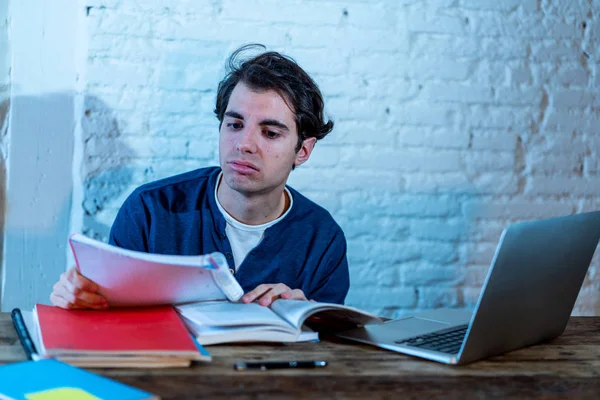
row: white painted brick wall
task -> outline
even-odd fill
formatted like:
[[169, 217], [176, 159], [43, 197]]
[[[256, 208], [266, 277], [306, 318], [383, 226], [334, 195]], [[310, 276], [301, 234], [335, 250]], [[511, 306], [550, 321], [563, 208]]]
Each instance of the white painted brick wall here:
[[0, 4], [0, 99], [3, 99], [8, 90], [10, 67], [10, 61], [8, 27], [8, 2], [2, 1]]
[[8, 105], [8, 100], [10, 89], [10, 59], [8, 15], [9, 13], [8, 2], [4, 1], [0, 1], [0, 160], [4, 163], [7, 156], [7, 145], [6, 140]]
[[[347, 303], [389, 316], [441, 306], [468, 307], [474, 305], [502, 229], [511, 221], [550, 217], [600, 208], [600, 71], [597, 65], [600, 54], [600, 2], [583, 0], [436, 0], [426, 1], [404, 0], [88, 0], [87, 115], [83, 115], [85, 199], [84, 231], [105, 238], [116, 211], [130, 191], [141, 183], [217, 162], [217, 121], [212, 114], [216, 88], [226, 56], [241, 43], [260, 42], [291, 55], [313, 75], [325, 94], [327, 111], [337, 123], [333, 133], [318, 145], [310, 161], [293, 172], [289, 183], [330, 210], [347, 233], [352, 285]], [[576, 308], [576, 314], [600, 314], [600, 265], [596, 256]]]

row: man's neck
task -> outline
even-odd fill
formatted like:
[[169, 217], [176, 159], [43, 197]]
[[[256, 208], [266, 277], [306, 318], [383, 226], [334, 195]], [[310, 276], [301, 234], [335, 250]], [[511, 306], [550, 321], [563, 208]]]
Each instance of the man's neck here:
[[280, 217], [286, 211], [289, 206], [289, 201], [288, 197], [285, 193], [284, 187], [279, 188], [268, 193], [249, 196], [233, 190], [225, 183], [225, 182], [222, 176], [218, 183], [217, 196], [219, 202], [226, 212], [238, 221], [248, 225], [261, 225], [272, 221]]

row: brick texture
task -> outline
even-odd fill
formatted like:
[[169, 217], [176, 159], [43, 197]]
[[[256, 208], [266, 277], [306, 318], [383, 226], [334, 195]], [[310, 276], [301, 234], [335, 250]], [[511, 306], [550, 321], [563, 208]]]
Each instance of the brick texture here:
[[[503, 227], [510, 222], [598, 209], [600, 205], [600, 135], [599, 2], [584, 0], [428, 0], [283, 0], [87, 0], [87, 36], [86, 105], [82, 121], [84, 145], [84, 232], [104, 239], [122, 201], [138, 184], [188, 170], [217, 163], [217, 121], [212, 113], [218, 79], [222, 76], [225, 57], [240, 44], [258, 41], [292, 56], [312, 74], [325, 93], [327, 113], [337, 122], [333, 133], [317, 146], [311, 160], [291, 174], [290, 184], [328, 208], [346, 232], [352, 284], [347, 303], [392, 317], [411, 311], [440, 307], [473, 307]], [[600, 266], [596, 257], [577, 303], [575, 314], [600, 314]]]
[[[1, 2], [0, 5], [0, 156], [3, 163], [5, 162], [8, 153], [7, 148], [8, 144], [6, 138], [8, 126], [7, 119], [9, 103], [8, 100], [10, 92], [10, 53], [8, 27], [8, 2]], [[7, 167], [2, 167], [3, 172]]]
[[2, 2], [0, 5], [0, 96], [4, 96], [8, 90], [10, 71], [10, 62], [8, 24], [8, 3]]

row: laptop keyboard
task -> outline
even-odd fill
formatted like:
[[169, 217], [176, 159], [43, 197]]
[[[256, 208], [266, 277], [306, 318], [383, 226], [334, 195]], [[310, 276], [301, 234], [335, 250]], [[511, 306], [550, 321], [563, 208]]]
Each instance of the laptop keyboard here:
[[442, 353], [455, 354], [459, 351], [465, 336], [468, 326], [469, 325], [462, 325], [440, 331], [418, 336], [408, 339], [396, 341], [395, 343], [414, 347], [442, 352]]

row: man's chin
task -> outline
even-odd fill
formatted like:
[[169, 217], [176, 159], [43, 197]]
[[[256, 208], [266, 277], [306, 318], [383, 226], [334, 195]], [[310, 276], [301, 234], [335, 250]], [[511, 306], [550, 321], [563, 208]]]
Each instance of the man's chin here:
[[242, 193], [250, 193], [255, 192], [259, 190], [260, 182], [251, 175], [239, 174], [234, 172], [228, 174], [224, 173], [223, 178], [226, 185], [233, 190]]

